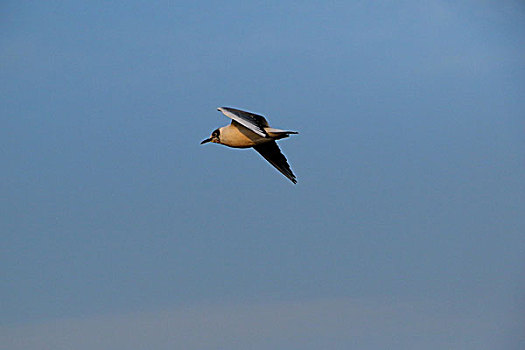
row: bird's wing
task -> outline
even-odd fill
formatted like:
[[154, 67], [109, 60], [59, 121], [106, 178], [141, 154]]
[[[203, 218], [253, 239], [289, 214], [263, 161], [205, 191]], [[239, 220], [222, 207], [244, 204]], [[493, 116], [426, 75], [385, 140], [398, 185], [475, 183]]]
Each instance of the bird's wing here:
[[240, 110], [232, 108], [226, 107], [221, 107], [217, 109], [228, 117], [235, 121], [244, 126], [255, 133], [263, 137], [269, 137], [267, 133], [263, 128], [268, 127], [268, 123], [263, 116]]
[[290, 168], [286, 158], [281, 152], [276, 142], [274, 141], [270, 141], [254, 146], [253, 148], [278, 170], [295, 184], [297, 181], [295, 176]]

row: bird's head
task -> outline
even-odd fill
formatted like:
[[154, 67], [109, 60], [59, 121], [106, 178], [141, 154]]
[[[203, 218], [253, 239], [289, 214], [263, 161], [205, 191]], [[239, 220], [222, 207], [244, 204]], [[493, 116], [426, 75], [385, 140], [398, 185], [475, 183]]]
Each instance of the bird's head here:
[[220, 129], [216, 129], [216, 130], [212, 132], [211, 137], [202, 141], [201, 144], [204, 144], [209, 142], [216, 143], [220, 143]]

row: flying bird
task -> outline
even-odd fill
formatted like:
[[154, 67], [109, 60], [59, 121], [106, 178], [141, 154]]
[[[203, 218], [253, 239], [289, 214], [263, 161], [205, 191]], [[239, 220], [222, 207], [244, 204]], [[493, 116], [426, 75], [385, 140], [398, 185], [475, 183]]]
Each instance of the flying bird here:
[[263, 116], [232, 108], [226, 107], [221, 107], [217, 109], [232, 120], [231, 124], [217, 129], [212, 132], [211, 137], [202, 141], [201, 144], [212, 142], [235, 148], [248, 148], [253, 147], [256, 151], [285, 176], [295, 184], [297, 182], [296, 177], [291, 170], [286, 158], [281, 152], [275, 141], [288, 137], [292, 134], [298, 134], [298, 132], [281, 130], [270, 127], [267, 121]]

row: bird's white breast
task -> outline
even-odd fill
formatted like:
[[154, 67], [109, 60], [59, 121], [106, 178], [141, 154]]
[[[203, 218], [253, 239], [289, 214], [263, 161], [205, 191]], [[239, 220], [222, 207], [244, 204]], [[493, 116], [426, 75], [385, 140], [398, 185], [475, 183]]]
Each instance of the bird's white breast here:
[[258, 144], [266, 142], [271, 140], [270, 138], [266, 138], [262, 137], [245, 127], [239, 124], [238, 125], [230, 124], [230, 125], [220, 128], [220, 143], [230, 147], [241, 148], [245, 148], [252, 147]]

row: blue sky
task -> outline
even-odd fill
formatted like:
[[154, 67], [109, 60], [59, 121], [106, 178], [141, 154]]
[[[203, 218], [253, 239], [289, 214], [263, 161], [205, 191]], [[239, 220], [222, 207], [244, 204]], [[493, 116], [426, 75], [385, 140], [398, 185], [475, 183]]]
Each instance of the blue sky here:
[[[0, 162], [0, 219], [2, 262], [0, 336], [10, 349], [140, 349], [149, 348], [224, 349], [349, 349], [482, 349], [519, 348], [523, 339], [525, 196], [525, 7], [520, 1], [394, 1], [214, 2], [117, 2], [7, 1], [2, 4], [0, 48]], [[216, 128], [230, 122], [215, 109], [220, 106], [231, 106], [266, 115], [272, 126], [301, 132], [279, 143], [300, 183], [294, 186], [252, 150], [234, 150], [215, 145], [198, 145]]]

